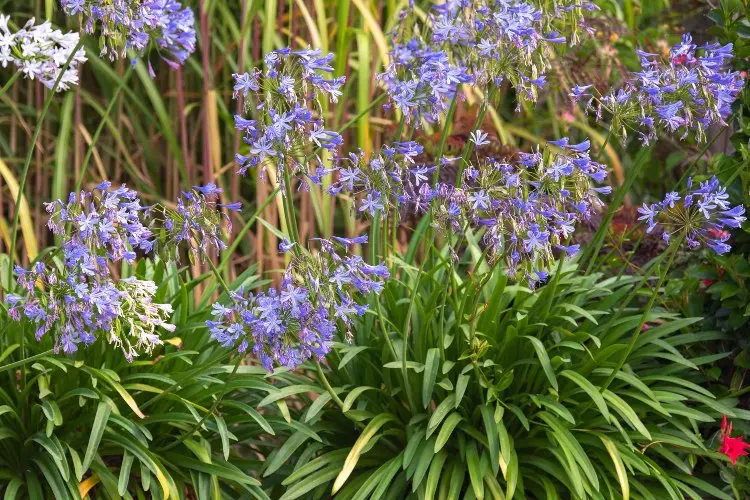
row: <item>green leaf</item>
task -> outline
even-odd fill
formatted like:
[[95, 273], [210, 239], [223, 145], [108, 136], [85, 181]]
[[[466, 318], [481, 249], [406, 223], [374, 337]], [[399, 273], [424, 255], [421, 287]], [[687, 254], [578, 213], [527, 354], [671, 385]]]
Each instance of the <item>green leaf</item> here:
[[325, 467], [335, 464], [343, 465], [343, 462], [349, 451], [348, 447], [345, 449], [339, 449], [329, 452], [317, 457], [300, 467], [296, 468], [290, 475], [283, 479], [281, 484], [287, 486], [292, 484], [302, 479], [306, 476], [312, 474]]
[[227, 425], [223, 417], [215, 414], [215, 419], [221, 440], [224, 459], [227, 460], [229, 459], [230, 450], [230, 446]]
[[18, 495], [22, 486], [23, 486], [23, 482], [18, 479], [14, 478], [6, 485], [5, 489], [4, 500], [15, 500], [16, 498], [20, 498]]
[[604, 397], [614, 409], [616, 409], [621, 416], [626, 419], [631, 426], [648, 440], [652, 440], [651, 434], [646, 428], [642, 421], [638, 417], [636, 413], [631, 406], [627, 404], [624, 400], [609, 390], [605, 390], [603, 394]]
[[266, 432], [271, 435], [275, 435], [274, 430], [266, 420], [258, 411], [247, 404], [239, 401], [224, 401], [223, 404], [224, 406], [233, 407], [237, 408], [244, 412], [259, 424], [262, 429]]
[[120, 383], [102, 370], [95, 369], [89, 366], [85, 366], [81, 369], [90, 374], [95, 380], [101, 380], [112, 387], [120, 396], [136, 415], [143, 419], [146, 418], [131, 395], [124, 389]]
[[20, 348], [20, 344], [13, 344], [9, 346], [0, 354], [0, 362], [4, 361], [5, 359], [17, 349]]
[[455, 462], [451, 475], [450, 480], [449, 492], [446, 498], [453, 499], [459, 498], [459, 494], [462, 489], [466, 472], [465, 463], [461, 462]]
[[[327, 403], [331, 401], [332, 397], [330, 393], [324, 392], [317, 397], [313, 403], [309, 406], [304, 418], [305, 422], [310, 422], [323, 408]], [[337, 394], [343, 390], [339, 388], [335, 388], [334, 391]]]
[[436, 379], [440, 365], [440, 350], [437, 348], [430, 348], [427, 353], [422, 390], [422, 397], [423, 407], [427, 408], [431, 400], [433, 390], [435, 385]]
[[506, 426], [501, 418], [496, 424], [498, 433], [498, 437], [500, 446], [501, 461], [506, 464], [510, 462], [513, 451], [509, 435]]
[[[65, 483], [58, 473], [56, 468], [52, 466], [48, 457], [41, 456], [37, 459], [32, 459], [42, 473], [46, 480], [46, 482], [53, 494], [53, 498], [60, 499], [69, 498], [65, 491]], [[30, 497], [31, 495], [31, 488], [29, 488]]]
[[368, 349], [368, 346], [353, 346], [346, 348], [346, 354], [342, 357], [340, 363], [339, 361], [338, 369], [341, 370], [352, 360], [360, 353]]
[[350, 500], [366, 500], [372, 491], [373, 495], [368, 498], [376, 499], [383, 495], [377, 491], [379, 487], [381, 490], [383, 485], [389, 485], [401, 466], [401, 461], [403, 454], [399, 455], [387, 461], [372, 474], [367, 479], [358, 489], [357, 493]]
[[583, 390], [592, 400], [606, 420], [609, 421], [609, 412], [605, 400], [597, 388], [587, 379], [577, 372], [570, 370], [565, 370], [560, 373], [561, 376], [570, 380]]
[[397, 417], [388, 413], [378, 415], [372, 419], [362, 432], [349, 453], [340, 472], [337, 476], [331, 493], [335, 495], [341, 488], [353, 471], [360, 457], [361, 452], [382, 426], [391, 421], [398, 421]]
[[76, 478], [79, 483], [82, 479], [84, 471], [82, 466], [82, 462], [81, 462], [79, 453], [68, 443], [68, 449], [71, 459], [73, 463], [73, 470]]
[[412, 460], [425, 439], [425, 429], [420, 428], [407, 439], [407, 443], [404, 449], [402, 463], [404, 470], [410, 465]]
[[464, 395], [470, 380], [470, 376], [466, 374], [460, 374], [457, 378], [455, 397], [454, 409], [458, 408]]
[[523, 336], [531, 342], [536, 352], [544, 372], [548, 380], [554, 389], [558, 392], [558, 383], [547, 352], [542, 342], [535, 337], [529, 336]]
[[570, 454], [581, 469], [593, 487], [598, 490], [599, 486], [598, 476], [595, 469], [588, 456], [584, 451], [579, 442], [570, 431], [561, 424], [552, 414], [543, 411], [538, 413], [539, 417], [552, 428], [553, 433], [561, 449], [568, 454]]
[[340, 468], [336, 465], [334, 465], [319, 471], [315, 474], [308, 477], [298, 483], [287, 489], [285, 493], [280, 498], [280, 500], [291, 500], [305, 496], [309, 496], [313, 490], [319, 486], [328, 482], [338, 475]]
[[120, 473], [118, 483], [118, 492], [120, 496], [124, 496], [127, 491], [128, 486], [130, 477], [130, 473], [133, 461], [134, 461], [134, 456], [125, 450], [122, 458], [122, 462], [120, 468]]
[[452, 412], [446, 419], [441, 428], [436, 440], [434, 450], [436, 453], [440, 451], [447, 442], [456, 426], [464, 419], [458, 412]]
[[472, 441], [467, 444], [466, 451], [466, 456], [467, 466], [473, 491], [477, 499], [482, 500], [484, 497], [484, 488], [483, 475], [481, 469], [480, 462], [475, 441]]
[[598, 435], [608, 452], [613, 462], [620, 487], [623, 500], [629, 500], [630, 490], [626, 469], [621, 456], [613, 442], [602, 434], [598, 434]]
[[106, 402], [103, 401], [98, 403], [98, 404], [89, 439], [82, 466], [83, 471], [87, 471], [89, 468], [97, 452], [100, 442], [108, 421], [111, 410], [111, 406]]
[[286, 398], [293, 395], [311, 392], [319, 394], [325, 391], [318, 386], [310, 385], [295, 385], [291, 386], [288, 386], [281, 389], [276, 389], [259, 402], [258, 407], [263, 407], [275, 402]]
[[499, 464], [499, 436], [498, 427], [495, 421], [493, 409], [486, 405], [481, 405], [480, 410], [488, 441], [488, 447], [490, 462], [490, 467], [493, 474], [497, 475]]
[[505, 497], [511, 500], [514, 496], [515, 491], [517, 487], [519, 477], [518, 466], [518, 458], [517, 453], [513, 451], [505, 471], [504, 472], [504, 477], [506, 481], [506, 490]]
[[450, 411], [454, 408], [455, 400], [455, 394], [449, 394], [437, 407], [435, 411], [431, 416], [428, 422], [428, 427], [427, 436], [428, 438]]
[[348, 393], [343, 403], [344, 403], [341, 411], [345, 413], [349, 411], [356, 400], [361, 394], [369, 390], [378, 390], [374, 387], [365, 386], [361, 386], [354, 389]]
[[266, 463], [266, 469], [263, 474], [264, 478], [277, 471], [286, 461], [309, 437], [309, 436], [304, 433], [297, 431], [289, 437], [279, 449], [270, 457]]
[[401, 370], [405, 365], [407, 370], [408, 369], [414, 370], [417, 373], [421, 373], [425, 369], [425, 365], [414, 361], [406, 361], [404, 364], [400, 361], [393, 361], [383, 365], [384, 368], [393, 369], [397, 369]]
[[414, 466], [412, 479], [412, 491], [415, 492], [420, 485], [425, 476], [434, 456], [435, 456], [433, 449], [434, 447], [433, 440], [427, 440], [421, 448], [421, 452]]
[[224, 461], [216, 457], [212, 457], [212, 463], [204, 463], [198, 460], [182, 454], [164, 453], [165, 458], [175, 464], [179, 464], [182, 467], [211, 475], [241, 484], [252, 486], [260, 486], [261, 484], [258, 480], [248, 475], [229, 462]]
[[[432, 461], [425, 486], [425, 493], [424, 498], [429, 499], [436, 498], [436, 493], [438, 485], [444, 471], [443, 466], [448, 456], [448, 455], [445, 451], [441, 451]], [[437, 447], [437, 443], [436, 441], [435, 447]]]

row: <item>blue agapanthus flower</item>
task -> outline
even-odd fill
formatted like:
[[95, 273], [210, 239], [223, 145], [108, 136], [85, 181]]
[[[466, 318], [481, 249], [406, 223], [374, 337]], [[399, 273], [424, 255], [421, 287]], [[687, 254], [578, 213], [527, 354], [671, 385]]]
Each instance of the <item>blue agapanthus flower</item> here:
[[487, 97], [489, 90], [508, 80], [516, 89], [520, 100], [536, 101], [540, 91], [547, 83], [545, 74], [551, 64], [556, 46], [575, 45], [584, 33], [589, 33], [583, 14], [598, 9], [592, 2], [569, 0], [551, 2], [536, 2], [517, 0], [449, 0], [432, 6], [430, 14], [423, 24], [407, 11], [402, 14], [402, 20], [393, 33], [392, 60], [386, 71], [378, 77], [384, 84], [392, 105], [401, 110], [408, 119], [425, 119], [430, 122], [436, 122], [445, 114], [458, 84], [469, 84], [479, 87]]
[[152, 281], [130, 278], [118, 279], [111, 274], [111, 265], [121, 262], [134, 263], [137, 252], [148, 253], [154, 249], [155, 237], [147, 218], [147, 209], [141, 205], [138, 194], [124, 185], [114, 190], [109, 182], [104, 182], [89, 192], [71, 193], [66, 203], [60, 200], [45, 205], [50, 216], [48, 225], [51, 231], [61, 238], [62, 264], [38, 262], [28, 270], [19, 267], [15, 269], [20, 287], [26, 292], [26, 296], [11, 294], [7, 297], [10, 317], [19, 322], [23, 316], [35, 325], [37, 340], [52, 332], [55, 351], [70, 354], [100, 338], [122, 350], [126, 359], [131, 360], [141, 352], [151, 352], [161, 341], [159, 329], [174, 331], [174, 326], [166, 322], [173, 311], [170, 305], [155, 302], [156, 286]]
[[727, 253], [732, 249], [728, 242], [730, 238], [730, 230], [740, 228], [746, 220], [744, 207], [740, 205], [732, 207], [729, 202], [729, 195], [715, 176], [695, 186], [691, 177], [688, 181], [686, 194], [682, 195], [676, 192], [669, 192], [661, 203], [645, 204], [637, 210], [640, 214], [639, 220], [647, 223], [647, 232], [660, 232], [667, 242], [676, 237], [682, 237], [689, 248], [696, 249], [703, 247], [712, 249], [719, 254]]
[[[279, 365], [293, 370], [309, 359], [322, 360], [331, 350], [340, 324], [346, 329], [346, 338], [350, 337], [349, 329], [354, 317], [363, 315], [368, 307], [359, 303], [356, 298], [382, 292], [384, 280], [391, 276], [385, 264], [369, 265], [359, 256], [338, 252], [337, 247], [347, 250], [352, 245], [367, 242], [367, 237], [344, 238], [336, 237], [331, 240], [313, 239], [320, 244], [320, 251], [314, 254], [306, 251], [298, 254], [286, 270], [280, 286], [257, 294], [233, 293], [231, 305], [214, 304], [213, 319], [206, 322], [213, 338], [225, 346], [236, 348], [240, 353], [251, 350], [265, 368], [270, 371]], [[283, 251], [289, 251], [293, 245], [284, 241]]]
[[[245, 113], [255, 113], [259, 118], [246, 117], [240, 114], [235, 116], [235, 127], [242, 135], [247, 146], [235, 156], [242, 175], [252, 168], [261, 168], [261, 176], [270, 161], [278, 167], [278, 181], [283, 184], [285, 170], [300, 180], [304, 189], [311, 183], [318, 185], [322, 184], [322, 176], [326, 174], [320, 154], [332, 154], [338, 150], [344, 141], [337, 132], [326, 129], [322, 116], [321, 98], [327, 98], [329, 102], [336, 102], [346, 78], [327, 78], [322, 75], [332, 73], [333, 54], [323, 55], [319, 49], [294, 50], [285, 48], [271, 52], [265, 56], [266, 69], [235, 75], [234, 99], [242, 98], [245, 104]], [[262, 102], [259, 106], [251, 101]], [[313, 165], [321, 166], [317, 170]]]
[[448, 109], [459, 84], [472, 82], [473, 78], [468, 74], [466, 68], [452, 63], [444, 51], [432, 49], [415, 38], [403, 45], [395, 43], [391, 53], [392, 60], [385, 72], [378, 75], [378, 80], [382, 82], [393, 106], [401, 111], [408, 122], [413, 122], [415, 126], [420, 126], [420, 120], [424, 119], [429, 122], [437, 122]]
[[222, 210], [239, 209], [238, 204], [223, 205], [216, 202], [221, 189], [212, 184], [196, 187], [179, 201], [177, 210], [142, 206], [137, 192], [123, 185], [115, 189], [106, 180], [91, 191], [72, 192], [66, 201], [58, 200], [45, 205], [50, 216], [48, 227], [60, 240], [60, 261], [37, 262], [29, 269], [15, 267], [18, 284], [25, 295], [8, 294], [9, 316], [18, 322], [24, 317], [35, 325], [37, 340], [52, 334], [55, 351], [69, 354], [100, 339], [120, 349], [129, 361], [143, 352], [149, 353], [162, 342], [159, 330], [174, 331], [175, 327], [167, 322], [173, 311], [170, 305], [156, 302], [157, 285], [152, 281], [132, 277], [120, 278], [111, 271], [123, 262], [134, 265], [139, 255], [149, 255], [158, 250], [160, 255], [166, 258], [178, 256], [183, 245], [196, 252], [200, 250], [203, 254], [212, 247], [224, 248], [219, 238], [222, 221], [229, 220]]
[[637, 129], [640, 140], [646, 144], [656, 139], [659, 131], [679, 134], [683, 140], [692, 131], [698, 141], [706, 141], [706, 130], [713, 124], [724, 125], [731, 112], [731, 106], [744, 86], [744, 78], [740, 72], [728, 70], [728, 64], [733, 58], [732, 43], [722, 46], [717, 43], [708, 43], [701, 46], [694, 45], [690, 34], [685, 34], [681, 42], [672, 47], [668, 57], [663, 58], [656, 54], [638, 51], [642, 68], [626, 86], [600, 98], [595, 97], [591, 86], [575, 87], [570, 95], [575, 101], [584, 102], [586, 110], [595, 110], [597, 117], [601, 118], [605, 112], [611, 116], [613, 131], [625, 137], [629, 128]]
[[169, 65], [182, 65], [194, 51], [196, 44], [194, 12], [175, 0], [62, 0], [63, 11], [72, 16], [83, 16], [85, 30], [89, 33], [93, 33], [99, 28], [101, 37], [101, 56], [107, 56], [112, 60], [126, 56], [126, 50], [131, 49], [140, 53], [146, 50], [151, 42]]

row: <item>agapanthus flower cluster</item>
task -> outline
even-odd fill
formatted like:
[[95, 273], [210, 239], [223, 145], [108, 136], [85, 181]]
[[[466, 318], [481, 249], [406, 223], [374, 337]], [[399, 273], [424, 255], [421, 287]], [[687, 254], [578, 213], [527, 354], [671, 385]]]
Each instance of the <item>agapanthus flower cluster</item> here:
[[568, 138], [550, 142], [551, 147], [529, 153], [519, 153], [517, 159], [480, 158], [476, 165], [468, 165], [461, 187], [440, 183], [431, 195], [433, 220], [438, 227], [450, 234], [459, 234], [467, 229], [477, 231], [484, 230], [483, 242], [487, 248], [490, 261], [503, 258], [509, 277], [527, 281], [532, 286], [548, 277], [545, 270], [554, 260], [553, 250], [557, 249], [571, 255], [577, 253], [579, 247], [567, 244], [579, 221], [588, 219], [601, 204], [600, 195], [611, 193], [611, 186], [599, 186], [607, 177], [606, 166], [591, 160], [589, 153], [590, 143], [571, 144]]
[[337, 150], [343, 141], [338, 133], [325, 129], [322, 114], [321, 98], [326, 98], [331, 102], [336, 102], [345, 81], [345, 77], [326, 79], [322, 74], [333, 72], [332, 62], [333, 54], [323, 55], [319, 49], [293, 50], [286, 48], [271, 52], [265, 56], [266, 72], [256, 69], [250, 73], [235, 74], [234, 98], [243, 97], [246, 113], [256, 109], [262, 117], [258, 119], [246, 118], [240, 115], [235, 116], [235, 126], [242, 134], [250, 151], [246, 154], [237, 153], [236, 158], [242, 175], [250, 168], [260, 167], [262, 171], [270, 161], [278, 167], [279, 181], [283, 181], [284, 170], [289, 168], [289, 174], [305, 181], [319, 185], [321, 176], [326, 173], [321, 167], [318, 171], [312, 168], [312, 159], [317, 159], [317, 166], [324, 164], [317, 152], [332, 152]]
[[140, 53], [146, 50], [152, 42], [170, 65], [182, 65], [195, 50], [196, 42], [193, 11], [175, 0], [62, 0], [62, 7], [67, 14], [72, 16], [79, 15], [83, 17], [85, 29], [90, 34], [100, 28], [101, 54], [113, 60], [126, 56], [126, 50], [131, 49]]
[[690, 249], [709, 248], [720, 254], [728, 253], [732, 248], [728, 243], [730, 236], [729, 230], [740, 228], [746, 220], [744, 207], [740, 205], [732, 207], [729, 202], [729, 196], [715, 176], [695, 186], [691, 177], [688, 181], [686, 193], [669, 192], [661, 203], [645, 204], [638, 210], [641, 215], [639, 219], [648, 225], [647, 232], [660, 231], [665, 240], [669, 241], [676, 237], [681, 237]]
[[184, 246], [203, 255], [211, 248], [225, 248], [220, 236], [223, 224], [230, 222], [223, 210], [239, 210], [239, 204], [224, 205], [217, 202], [221, 190], [212, 184], [194, 187], [192, 191], [183, 194], [175, 209], [142, 206], [138, 193], [123, 185], [115, 189], [106, 180], [91, 191], [72, 192], [66, 202], [59, 200], [45, 204], [50, 217], [48, 226], [53, 233], [61, 238], [60, 259], [49, 258], [50, 263], [36, 262], [29, 271], [17, 266], [18, 283], [28, 297], [11, 294], [7, 297], [11, 318], [18, 321], [23, 316], [35, 324], [37, 340], [52, 332], [55, 350], [70, 354], [100, 338], [121, 349], [126, 359], [131, 360], [142, 352], [150, 353], [161, 341], [158, 329], [173, 331], [175, 327], [167, 322], [173, 310], [170, 305], [156, 302], [157, 284], [134, 277], [118, 278], [112, 272], [119, 263], [135, 264], [139, 256], [152, 255], [157, 251], [166, 261], [179, 255], [179, 247]]
[[56, 352], [62, 351], [67, 354], [75, 353], [81, 344], [87, 346], [100, 338], [121, 349], [125, 357], [130, 361], [141, 352], [150, 353], [155, 346], [162, 344], [157, 328], [174, 331], [174, 326], [166, 322], [172, 313], [172, 305], [155, 303], [156, 286], [153, 282], [130, 278], [115, 280], [108, 276], [90, 276], [76, 267], [70, 268], [49, 267], [40, 261], [30, 271], [16, 266], [19, 281], [29, 297], [10, 294], [5, 299], [10, 306], [9, 314], [12, 319], [20, 322], [22, 314], [36, 325], [36, 337], [38, 341], [50, 331], [54, 336], [54, 347]]
[[425, 26], [417, 26], [405, 11], [393, 37], [392, 61], [386, 71], [378, 77], [384, 84], [392, 103], [404, 112], [407, 118], [422, 118], [435, 123], [447, 109], [459, 83], [471, 83], [478, 86], [485, 92], [507, 80], [517, 89], [519, 100], [536, 101], [540, 89], [546, 85], [546, 75], [555, 46], [576, 44], [582, 32], [588, 31], [583, 18], [583, 12], [599, 10], [593, 3], [586, 1], [533, 2], [516, 0], [449, 0], [434, 6]]
[[[212, 183], [203, 186], [194, 186], [191, 191], [183, 192], [177, 203], [176, 209], [170, 209], [162, 208], [163, 229], [157, 244], [159, 253], [165, 259], [173, 258], [179, 260], [179, 248], [184, 245], [188, 246], [191, 256], [197, 256], [204, 260], [210, 250], [219, 251], [225, 249], [226, 245], [223, 240], [224, 231], [231, 233], [232, 227], [227, 211], [238, 211], [242, 208], [240, 203], [223, 204], [219, 202], [219, 195], [223, 190]], [[158, 217], [153, 209], [152, 216]]]
[[[383, 288], [383, 280], [390, 278], [386, 265], [369, 265], [359, 256], [339, 252], [341, 248], [347, 249], [352, 245], [367, 242], [367, 236], [354, 238], [315, 239], [320, 245], [320, 251], [313, 253], [306, 251], [296, 253], [286, 271], [280, 286], [258, 294], [233, 294], [233, 305], [214, 304], [213, 319], [206, 322], [213, 337], [224, 346], [237, 348], [240, 353], [250, 348], [263, 366], [271, 372], [276, 364], [293, 369], [311, 358], [322, 360], [332, 347], [340, 323], [345, 328], [347, 338], [354, 317], [363, 315], [368, 308], [355, 300], [373, 293], [379, 294]], [[295, 245], [283, 241], [280, 247], [282, 251], [288, 251]]]
[[161, 342], [157, 329], [174, 330], [166, 321], [172, 313], [171, 305], [153, 302], [157, 286], [152, 282], [134, 278], [116, 279], [111, 273], [110, 266], [121, 261], [134, 262], [137, 251], [148, 253], [154, 248], [154, 234], [143, 222], [145, 214], [137, 193], [124, 186], [110, 191], [110, 182], [104, 182], [91, 192], [71, 193], [66, 203], [60, 200], [45, 205], [50, 216], [49, 228], [61, 238], [62, 262], [38, 262], [29, 271], [17, 266], [18, 282], [29, 296], [25, 298], [14, 294], [8, 296], [11, 318], [19, 321], [22, 315], [36, 325], [36, 338], [40, 339], [49, 332], [53, 333], [55, 350], [70, 354], [77, 351], [80, 344], [88, 345], [100, 338], [121, 349], [127, 359], [131, 360], [141, 352], [149, 352]]
[[413, 141], [393, 143], [382, 148], [379, 153], [367, 159], [361, 150], [357, 153], [350, 153], [347, 158], [340, 159], [335, 169], [338, 173], [338, 179], [329, 186], [329, 195], [347, 194], [357, 198], [356, 202], [358, 210], [372, 216], [388, 213], [401, 206], [420, 199], [419, 191], [430, 190], [434, 166], [427, 166], [416, 163], [415, 158], [422, 153], [424, 147]]
[[[12, 32], [8, 25], [10, 20], [9, 16], [0, 14], [0, 64], [4, 69], [10, 64], [16, 67], [22, 73], [24, 77], [42, 82], [47, 88], [52, 89], [61, 73], [60, 81], [57, 87], [57, 91], [64, 91], [77, 84], [79, 80], [79, 67], [87, 60], [84, 49], [80, 49], [72, 54], [79, 41], [79, 35], [75, 33], [64, 33], [57, 29], [53, 29], [49, 21], [35, 26], [35, 19], [30, 19], [22, 29]], [[69, 66], [65, 66], [70, 58]]]
[[577, 101], [585, 102], [587, 110], [595, 110], [599, 120], [605, 112], [611, 116], [613, 132], [625, 138], [629, 129], [636, 130], [641, 140], [646, 144], [657, 138], [658, 132], [679, 134], [682, 141], [692, 130], [698, 141], [706, 141], [706, 129], [713, 124], [726, 125], [726, 120], [731, 112], [731, 106], [744, 86], [744, 76], [726, 68], [733, 57], [732, 44], [721, 46], [717, 43], [710, 43], [700, 46], [694, 45], [690, 34], [686, 34], [680, 43], [673, 46], [666, 60], [656, 54], [638, 51], [643, 70], [634, 74], [634, 79], [621, 88], [603, 97], [595, 97], [595, 90], [590, 86], [575, 87], [570, 95]]
[[417, 127], [421, 118], [431, 123], [438, 122], [450, 106], [459, 84], [474, 82], [464, 66], [452, 65], [445, 51], [434, 50], [416, 38], [413, 39], [402, 45], [395, 42], [391, 54], [391, 61], [385, 72], [378, 75], [377, 79], [383, 83], [392, 105], [402, 112], [407, 122], [414, 122]]
[[137, 192], [123, 185], [111, 191], [111, 182], [105, 181], [91, 191], [71, 193], [66, 203], [60, 200], [44, 204], [49, 215], [48, 227], [53, 233], [63, 237], [62, 248], [65, 264], [70, 269], [79, 269], [83, 273], [90, 276], [109, 276], [108, 263], [124, 260], [130, 264], [134, 261], [138, 250], [148, 254], [154, 247], [154, 238], [151, 229], [144, 224], [144, 213], [146, 208], [142, 206]]

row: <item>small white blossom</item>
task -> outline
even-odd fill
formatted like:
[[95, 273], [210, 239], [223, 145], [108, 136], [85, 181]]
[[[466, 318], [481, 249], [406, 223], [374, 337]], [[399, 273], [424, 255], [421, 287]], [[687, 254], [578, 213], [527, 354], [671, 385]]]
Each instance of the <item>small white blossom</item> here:
[[[0, 65], [4, 68], [11, 64], [17, 67], [20, 72], [28, 79], [41, 81], [47, 88], [52, 89], [79, 41], [79, 35], [73, 32], [65, 34], [58, 30], [53, 28], [49, 21], [36, 25], [33, 18], [28, 21], [24, 27], [15, 32], [11, 31], [8, 25], [10, 17], [0, 14]], [[64, 70], [56, 91], [64, 91], [77, 84], [79, 79], [79, 66], [87, 60], [83, 49], [79, 49], [73, 56], [68, 67]]]

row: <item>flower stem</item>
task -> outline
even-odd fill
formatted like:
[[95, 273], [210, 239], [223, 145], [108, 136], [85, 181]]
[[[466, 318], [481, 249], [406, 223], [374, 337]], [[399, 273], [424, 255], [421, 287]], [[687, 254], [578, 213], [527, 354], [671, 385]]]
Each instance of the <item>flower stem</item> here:
[[101, 120], [94, 134], [91, 139], [91, 142], [82, 163], [80, 174], [75, 186], [75, 193], [80, 190], [95, 147], [108, 119], [129, 79], [133, 72], [135, 66], [130, 64], [123, 77], [121, 78], [118, 86], [110, 101], [109, 105], [102, 116]]
[[55, 350], [51, 349], [50, 350], [37, 354], [28, 358], [22, 359], [18, 361], [1, 366], [0, 367], [0, 372], [4, 372], [10, 370], [23, 366], [31, 362], [53, 354]]
[[71, 52], [59, 74], [45, 101], [33, 134], [19, 182], [18, 191], [15, 203], [15, 210], [11, 234], [11, 240], [8, 252], [9, 257], [8, 262], [7, 289], [10, 292], [12, 288], [13, 270], [13, 261], [12, 256], [15, 250], [17, 239], [17, 234], [20, 217], [20, 206], [23, 196], [30, 166], [33, 159], [35, 150], [42, 128], [45, 119], [63, 76], [69, 67], [76, 54], [83, 46], [83, 40], [80, 40]]
[[324, 371], [319, 361], [316, 361], [317, 372], [318, 376], [329, 394], [330, 394], [334, 402], [340, 407], [343, 413], [344, 404], [343, 402], [333, 389], [330, 383], [324, 373]]
[[215, 415], [214, 413], [228, 391], [229, 383], [238, 370], [243, 358], [242, 354], [238, 356], [232, 371], [227, 379], [219, 396], [214, 402], [209, 410], [189, 431], [185, 433], [176, 441], [166, 446], [163, 450], [164, 451], [174, 448], [183, 442], [201, 427], [208, 418]]
[[660, 274], [659, 280], [656, 286], [653, 290], [648, 303], [641, 316], [639, 323], [632, 333], [631, 338], [622, 357], [610, 375], [602, 386], [600, 392], [604, 392], [616, 377], [625, 364], [629, 356], [632, 352], [651, 311], [661, 288], [665, 282], [668, 272], [671, 267], [678, 252], [679, 247], [683, 239], [682, 235], [673, 242], [667, 250], [670, 254], [667, 263], [663, 268]]
[[5, 85], [0, 90], [0, 96], [3, 96], [8, 91], [15, 81], [19, 78], [21, 73], [20, 71], [16, 71], [11, 77]]
[[[466, 142], [457, 171], [457, 176], [455, 182], [456, 187], [461, 187], [462, 185], [463, 173], [468, 162], [469, 157], [473, 149], [473, 144], [470, 140]], [[480, 128], [483, 122], [491, 101], [494, 99], [495, 91], [495, 87], [492, 87], [488, 93], [487, 97], [483, 102], [476, 119], [472, 132]]]

